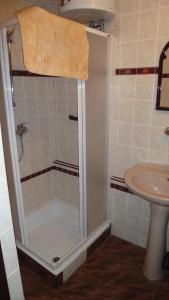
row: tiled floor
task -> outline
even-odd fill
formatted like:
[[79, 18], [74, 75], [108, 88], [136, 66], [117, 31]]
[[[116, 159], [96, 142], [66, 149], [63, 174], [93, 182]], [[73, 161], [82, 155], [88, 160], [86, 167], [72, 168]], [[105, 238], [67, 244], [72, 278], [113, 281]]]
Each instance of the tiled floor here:
[[47, 283], [35, 273], [22, 264], [21, 269], [26, 300], [97, 300], [169, 300], [169, 277], [162, 281], [155, 282], [151, 282], [144, 278], [141, 271], [144, 255], [144, 250], [138, 247], [114, 237], [111, 237], [98, 249], [93, 254], [88, 260], [64, 285], [58, 289], [54, 288]]

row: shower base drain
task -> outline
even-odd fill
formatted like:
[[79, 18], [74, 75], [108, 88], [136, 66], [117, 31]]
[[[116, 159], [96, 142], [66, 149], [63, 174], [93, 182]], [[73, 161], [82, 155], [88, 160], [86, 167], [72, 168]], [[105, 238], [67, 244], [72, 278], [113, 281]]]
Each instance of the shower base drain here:
[[55, 257], [52, 259], [53, 260], [51, 261], [55, 263], [59, 261], [61, 259], [59, 257]]

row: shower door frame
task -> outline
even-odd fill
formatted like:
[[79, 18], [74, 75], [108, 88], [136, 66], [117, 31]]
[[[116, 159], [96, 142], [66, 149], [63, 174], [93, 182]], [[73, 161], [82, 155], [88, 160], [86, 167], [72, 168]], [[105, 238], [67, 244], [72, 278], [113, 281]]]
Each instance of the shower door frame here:
[[[0, 26], [0, 43], [2, 43], [2, 47], [0, 47], [0, 53], [2, 60], [1, 65], [2, 77], [4, 89], [4, 96], [8, 130], [10, 145], [10, 151], [12, 162], [12, 169], [16, 193], [17, 208], [19, 213], [19, 221], [21, 233], [21, 242], [17, 240], [17, 246], [47, 269], [54, 274], [58, 274], [72, 261], [93, 242], [107, 229], [110, 224], [109, 208], [110, 204], [109, 189], [110, 170], [108, 171], [107, 182], [108, 195], [107, 212], [107, 220], [97, 228], [96, 232], [92, 233], [90, 237], [87, 236], [87, 210], [86, 187], [86, 149], [85, 126], [86, 122], [85, 115], [85, 81], [77, 80], [78, 100], [78, 118], [79, 158], [79, 182], [80, 204], [80, 238], [79, 243], [73, 246], [65, 256], [60, 259], [60, 261], [52, 265], [34, 252], [26, 245], [27, 240], [26, 237], [26, 230], [24, 208], [22, 191], [20, 179], [20, 171], [19, 167], [17, 146], [15, 134], [14, 109], [12, 103], [12, 90], [10, 74], [10, 67], [8, 53], [7, 37], [6, 36], [8, 26], [13, 26], [18, 24], [17, 18], [15, 18]], [[110, 125], [110, 107], [112, 70], [112, 35], [86, 27], [87, 32], [102, 36], [108, 39], [108, 51], [109, 53], [107, 67], [108, 65], [107, 94], [108, 99], [107, 102], [108, 122]], [[108, 161], [110, 156], [110, 148], [109, 146]]]
[[[20, 172], [18, 160], [18, 155], [16, 137], [14, 116], [13, 97], [12, 93], [13, 93], [11, 80], [10, 73], [10, 66], [8, 46], [7, 37], [7, 26], [13, 26], [18, 25], [18, 20], [15, 18], [0, 26], [0, 43], [3, 45], [0, 48], [0, 53], [2, 60], [1, 64], [2, 64], [1, 70], [4, 89], [5, 108], [6, 112], [8, 132], [9, 135], [10, 151], [12, 162], [12, 169], [15, 187], [16, 193], [16, 199], [19, 219], [19, 223], [21, 232], [21, 241], [17, 241], [20, 248], [22, 242], [26, 247], [27, 239], [24, 209], [22, 190], [20, 179]], [[84, 98], [84, 82], [81, 80], [77, 80], [78, 102], [78, 120], [82, 120], [78, 122], [79, 146], [79, 183], [80, 205], [80, 239], [79, 243], [86, 238], [86, 224], [87, 220], [86, 216], [84, 200], [84, 189], [83, 180], [84, 174], [83, 170], [84, 164], [83, 155], [83, 151], [84, 137], [83, 139], [84, 124], [82, 116], [84, 107], [82, 103]]]
[[15, 125], [13, 107], [13, 97], [12, 93], [13, 93], [11, 80], [10, 71], [9, 53], [7, 39], [7, 26], [15, 25], [17, 24], [16, 20], [12, 20], [8, 22], [2, 27], [0, 27], [0, 43], [3, 45], [0, 48], [0, 54], [2, 59], [1, 62], [1, 70], [3, 85], [4, 100], [7, 122], [7, 126], [8, 130], [9, 140], [10, 153], [12, 161], [12, 170], [14, 183], [15, 187], [16, 197], [16, 201], [18, 212], [19, 223], [21, 235], [21, 240], [25, 245], [26, 241], [26, 233], [25, 218], [23, 202], [23, 198], [21, 184], [19, 180], [20, 178], [20, 173], [18, 161], [17, 143], [15, 135]]

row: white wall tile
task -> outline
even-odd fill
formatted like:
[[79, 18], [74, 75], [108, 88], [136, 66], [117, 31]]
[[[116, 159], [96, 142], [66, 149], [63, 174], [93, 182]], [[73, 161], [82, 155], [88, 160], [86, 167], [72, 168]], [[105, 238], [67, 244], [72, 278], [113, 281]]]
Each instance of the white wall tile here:
[[149, 137], [150, 128], [148, 126], [136, 125], [135, 124], [134, 130], [133, 141], [133, 145], [136, 147], [146, 147], [144, 148], [148, 147]]
[[[111, 157], [112, 175], [123, 177], [127, 168], [135, 164], [148, 161], [151, 162], [168, 164], [169, 160], [169, 139], [164, 134], [165, 127], [169, 126], [169, 113], [164, 111], [159, 111], [155, 110], [158, 75], [151, 75], [119, 75], [115, 77], [112, 101], [113, 112], [112, 117], [111, 146]], [[121, 2], [121, 11], [118, 18], [121, 18], [120, 32], [115, 37], [115, 42], [118, 47], [118, 61], [115, 65], [122, 68], [158, 67], [159, 56], [163, 48], [169, 40], [169, 0], [140, 0], [138, 6], [138, 1], [124, 1]], [[150, 210], [149, 203], [140, 198], [133, 195], [117, 191], [113, 191], [111, 194], [112, 233], [122, 238], [144, 247], [146, 244], [150, 214]]]
[[129, 76], [118, 76], [117, 79], [117, 91], [118, 99], [123, 100], [132, 100], [134, 99], [135, 87], [135, 80], [136, 80], [135, 76], [131, 76], [131, 75]]
[[134, 119], [134, 102], [132, 101], [119, 101], [118, 104], [118, 110], [117, 114], [118, 120], [119, 122], [128, 123], [132, 123]]
[[137, 40], [138, 36], [138, 25], [137, 27], [138, 21], [138, 13], [132, 13], [134, 14], [124, 15], [123, 14], [122, 19], [120, 31], [120, 38], [122, 42], [129, 42]]
[[122, 14], [126, 14], [136, 12], [139, 10], [139, 0], [122, 0], [122, 6], [121, 8]]
[[130, 145], [132, 144], [133, 134], [133, 124], [124, 124], [118, 123], [118, 126], [117, 131], [118, 129], [117, 136], [117, 143], [120, 144], [126, 145]]
[[131, 214], [127, 214], [126, 219], [126, 226], [127, 230], [128, 230], [139, 235], [140, 231], [140, 223], [141, 219], [139, 217], [132, 214], [131, 216]]
[[148, 0], [150, 1], [145, 0], [141, 0], [140, 3], [140, 10], [146, 10], [156, 8], [158, 8], [159, 2], [159, 0]]
[[158, 10], [156, 9], [152, 10], [151, 10], [144, 12], [140, 13], [139, 18], [140, 18], [139, 35], [139, 39], [141, 40], [148, 39], [152, 39], [156, 38], [157, 34]]
[[[127, 67], [131, 68], [136, 66], [137, 56], [137, 50], [138, 46], [137, 42], [133, 42], [129, 43], [123, 43], [121, 44], [121, 48], [120, 55], [121, 53], [120, 60], [120, 68], [127, 68]], [[128, 78], [132, 79], [132, 77], [130, 77]]]
[[169, 142], [169, 137], [167, 137], [164, 133], [164, 128], [162, 127], [151, 127], [150, 136], [150, 149], [158, 151], [167, 151]]
[[169, 35], [169, 21], [168, 17], [169, 11], [169, 6], [164, 7], [160, 8], [160, 13], [159, 26], [158, 37], [161, 38], [168, 37]]
[[154, 39], [150, 39], [152, 40], [147, 40], [139, 41], [138, 44], [138, 56], [137, 67], [150, 67], [155, 66], [156, 60], [156, 40]]
[[152, 107], [152, 103], [150, 102], [144, 101], [140, 101], [138, 100], [135, 106], [134, 121], [135, 124], [150, 125], [150, 119]]
[[136, 99], [145, 100], [152, 100], [153, 95], [154, 79], [154, 75], [138, 75], [136, 79]]

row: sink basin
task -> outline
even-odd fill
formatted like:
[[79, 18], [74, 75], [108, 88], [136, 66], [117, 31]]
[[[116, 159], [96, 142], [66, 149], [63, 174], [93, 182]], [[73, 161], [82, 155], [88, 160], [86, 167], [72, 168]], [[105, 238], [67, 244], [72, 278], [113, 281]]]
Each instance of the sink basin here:
[[125, 174], [125, 182], [128, 188], [134, 193], [147, 200], [155, 203], [161, 205], [168, 206], [169, 204], [169, 166], [158, 164], [146, 163], [142, 163], [144, 164], [139, 164], [127, 170]]
[[167, 229], [169, 217], [169, 166], [165, 165], [149, 163], [143, 163], [134, 166], [126, 171], [125, 176], [125, 182], [129, 190], [148, 201], [149, 201], [151, 211], [150, 220], [149, 230], [147, 242], [145, 260], [144, 258], [143, 272], [146, 277], [151, 280], [160, 280], [164, 276], [165, 272], [162, 266], [164, 256], [166, 252]]

